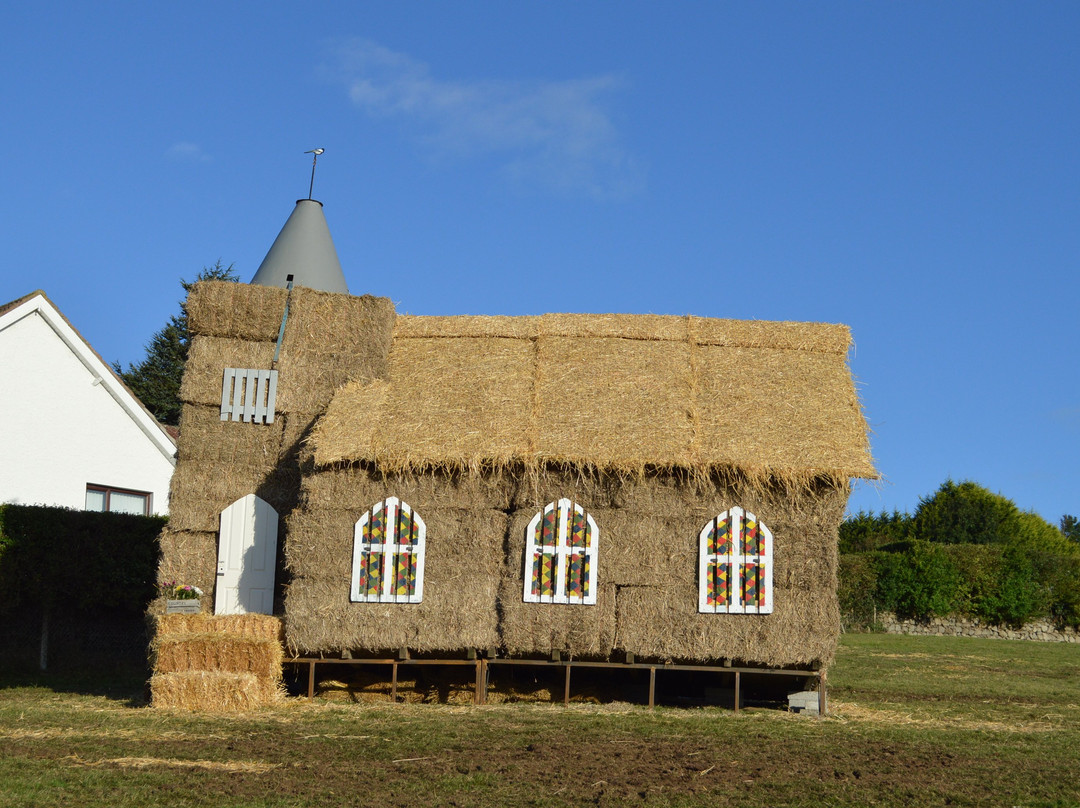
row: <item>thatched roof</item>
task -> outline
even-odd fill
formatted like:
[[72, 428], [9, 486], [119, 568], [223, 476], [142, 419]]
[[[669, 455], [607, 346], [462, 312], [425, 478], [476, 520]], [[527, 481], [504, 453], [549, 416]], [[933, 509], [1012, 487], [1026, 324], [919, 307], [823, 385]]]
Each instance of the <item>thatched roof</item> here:
[[635, 475], [650, 469], [734, 470], [758, 479], [804, 480], [821, 476], [839, 479], [877, 477], [869, 452], [866, 426], [846, 360], [851, 341], [847, 326], [822, 324], [725, 320], [653, 315], [548, 315], [532, 317], [397, 317], [389, 357], [389, 379], [348, 383], [335, 395], [310, 440], [317, 466], [368, 461], [389, 472], [564, 465]]

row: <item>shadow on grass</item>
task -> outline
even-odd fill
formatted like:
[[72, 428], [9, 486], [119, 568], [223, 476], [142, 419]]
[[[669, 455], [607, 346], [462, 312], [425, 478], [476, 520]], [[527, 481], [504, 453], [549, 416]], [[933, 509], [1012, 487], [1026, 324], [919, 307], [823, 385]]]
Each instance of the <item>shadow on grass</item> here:
[[15, 689], [50, 691], [54, 693], [72, 694], [102, 697], [118, 703], [125, 707], [138, 708], [149, 706], [149, 671], [146, 665], [120, 664], [89, 660], [76, 666], [68, 664], [54, 667], [46, 671], [41, 671], [32, 665], [6, 662], [0, 663], [0, 691]]

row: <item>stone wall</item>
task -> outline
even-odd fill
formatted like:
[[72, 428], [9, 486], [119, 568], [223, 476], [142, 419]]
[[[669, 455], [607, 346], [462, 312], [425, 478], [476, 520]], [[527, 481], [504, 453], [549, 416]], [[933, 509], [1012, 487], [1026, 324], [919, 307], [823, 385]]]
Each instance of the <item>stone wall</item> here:
[[928, 621], [902, 620], [891, 614], [878, 612], [877, 618], [879, 623], [886, 633], [918, 635], [955, 636], [1054, 642], [1080, 643], [1080, 632], [1071, 629], [1061, 630], [1048, 621], [1034, 621], [1018, 629], [981, 623], [976, 620], [968, 620], [956, 617], [934, 618]]

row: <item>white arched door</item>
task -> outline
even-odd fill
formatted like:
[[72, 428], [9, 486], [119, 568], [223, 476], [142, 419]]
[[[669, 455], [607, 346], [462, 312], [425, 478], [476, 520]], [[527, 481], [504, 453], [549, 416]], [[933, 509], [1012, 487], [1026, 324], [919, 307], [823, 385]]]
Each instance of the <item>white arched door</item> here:
[[273, 613], [273, 604], [278, 526], [278, 515], [274, 508], [254, 494], [250, 494], [233, 503], [220, 514], [220, 522], [217, 576], [215, 591], [215, 614]]

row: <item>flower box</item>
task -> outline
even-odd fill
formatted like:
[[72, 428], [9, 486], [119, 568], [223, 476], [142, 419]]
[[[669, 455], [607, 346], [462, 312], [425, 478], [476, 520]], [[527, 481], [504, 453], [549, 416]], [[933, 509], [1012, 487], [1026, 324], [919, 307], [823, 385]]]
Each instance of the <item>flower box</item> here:
[[166, 599], [166, 614], [197, 614], [201, 612], [201, 600], [197, 598], [192, 599]]

